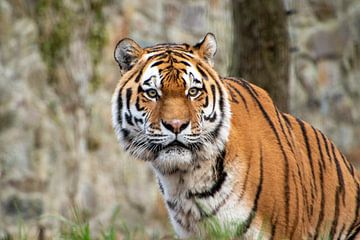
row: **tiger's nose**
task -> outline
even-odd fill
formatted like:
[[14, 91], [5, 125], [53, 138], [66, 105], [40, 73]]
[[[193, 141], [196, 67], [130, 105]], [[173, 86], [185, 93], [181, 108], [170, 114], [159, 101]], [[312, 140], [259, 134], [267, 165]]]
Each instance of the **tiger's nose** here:
[[189, 121], [186, 121], [178, 119], [173, 119], [169, 121], [165, 121], [161, 120], [162, 123], [165, 128], [176, 134], [180, 133], [182, 131], [189, 125]]

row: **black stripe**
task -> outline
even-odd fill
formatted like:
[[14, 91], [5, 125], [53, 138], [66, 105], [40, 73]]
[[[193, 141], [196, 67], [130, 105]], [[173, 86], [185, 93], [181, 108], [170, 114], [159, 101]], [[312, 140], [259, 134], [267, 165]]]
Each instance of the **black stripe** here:
[[285, 152], [278, 133], [275, 128], [274, 124], [271, 120], [268, 114], [256, 96], [256, 92], [253, 92], [255, 91], [249, 87], [251, 86], [244, 84], [246, 85], [240, 85], [242, 86], [247, 90], [256, 102], [262, 113], [265, 119], [269, 125], [273, 132], [277, 140], [277, 142], [280, 147], [284, 160], [284, 176], [285, 174], [284, 181], [284, 185], [285, 205], [285, 218], [286, 228], [287, 228], [289, 221], [289, 216], [290, 208], [289, 210], [290, 202], [290, 198], [289, 177], [289, 165], [288, 158]]
[[214, 130], [215, 131], [210, 132], [209, 134], [211, 138], [211, 143], [214, 143], [216, 140], [220, 132], [220, 130], [223, 126], [223, 122], [225, 117], [224, 106], [225, 106], [223, 94], [224, 94], [221, 86], [218, 81], [218, 79], [213, 79], [215, 82], [218, 88], [220, 97], [219, 102], [219, 108], [221, 113], [220, 120], [219, 124], [218, 124]]
[[184, 223], [180, 220], [182, 219], [178, 219], [177, 216], [172, 217], [175, 219], [175, 220], [182, 228], [187, 229], [189, 228], [189, 223]]
[[306, 146], [308, 158], [310, 165], [312, 177], [311, 181], [310, 181], [312, 186], [311, 188], [311, 192], [312, 202], [310, 205], [310, 215], [312, 215], [314, 206], [315, 196], [315, 192], [317, 192], [317, 188], [315, 178], [314, 168], [313, 164], [312, 155], [308, 138], [306, 130], [305, 125], [301, 120], [296, 118], [296, 120], [298, 123], [301, 129], [304, 140]]
[[336, 190], [335, 197], [335, 210], [334, 215], [330, 232], [330, 237], [331, 239], [335, 239], [336, 231], [336, 229], [338, 222], [339, 215], [340, 195], [341, 190], [339, 186], [338, 186]]
[[207, 217], [212, 216], [217, 214], [221, 207], [223, 207], [230, 197], [231, 195], [232, 197], [233, 193], [232, 191], [224, 197], [218, 205], [214, 207], [214, 208], [209, 215], [208, 213], [207, 216]]
[[218, 79], [218, 76], [216, 72], [214, 71], [208, 71], [208, 69], [205, 65], [204, 67], [201, 62], [197, 64], [202, 68], [202, 69], [205, 73], [206, 74], [211, 77], [211, 79], [215, 80]]
[[168, 207], [172, 210], [176, 210], [175, 209], [177, 205], [175, 201], [173, 201], [167, 200], [166, 202]]
[[162, 184], [161, 183], [159, 179], [157, 179], [157, 180], [159, 187], [161, 193], [164, 194], [164, 189]]
[[322, 150], [322, 149], [321, 145], [322, 147], [321, 141], [319, 137], [319, 133], [318, 132], [320, 131], [316, 130], [313, 126], [312, 128], [314, 133], [316, 137], [318, 147], [320, 155], [320, 160], [321, 164], [325, 171], [326, 169], [326, 163], [324, 159], [324, 154]]
[[125, 114], [125, 118], [128, 124], [133, 126], [134, 125], [132, 119], [132, 114], [130, 108], [130, 102], [132, 94], [132, 89], [130, 88], [129, 87], [126, 91], [126, 107], [128, 112], [126, 113]]
[[340, 189], [341, 194], [342, 193], [343, 203], [345, 206], [345, 188], [344, 190], [345, 184], [343, 176], [342, 170], [337, 157], [336, 156], [335, 148], [333, 143], [331, 141], [331, 149], [333, 154], [336, 167], [336, 169], [338, 177], [338, 186]]
[[142, 75], [142, 70], [140, 70], [136, 78], [135, 77], [135, 81], [137, 84], [140, 80]]
[[151, 64], [150, 68], [151, 67], [157, 66], [165, 62], [164, 60], [159, 60], [161, 61], [157, 61], [152, 64]]
[[212, 113], [209, 115], [212, 115], [213, 114], [215, 110], [216, 100], [216, 92], [215, 85], [211, 85], [211, 89], [213, 96], [213, 104]]
[[258, 94], [251, 85], [250, 83], [242, 79], [238, 79], [230, 77], [226, 78], [225, 79], [233, 82], [245, 88], [250, 90], [252, 93], [253, 94], [258, 97], [259, 96]]
[[262, 149], [260, 149], [260, 161], [259, 172], [259, 182], [257, 187], [256, 196], [255, 194], [254, 204], [250, 213], [248, 217], [245, 221], [244, 224], [241, 225], [241, 231], [242, 235], [239, 234], [239, 232], [237, 232], [236, 236], [241, 236], [247, 232], [252, 222], [256, 215], [259, 200], [262, 189], [263, 179], [263, 156]]
[[285, 125], [287, 129], [288, 135], [290, 136], [292, 141], [291, 141], [294, 148], [295, 148], [294, 138], [293, 137], [292, 130], [293, 128], [291, 122], [286, 114], [282, 113], [281, 114], [282, 116], [285, 121], [286, 124]]
[[185, 58], [187, 60], [192, 60], [192, 58], [187, 55], [180, 52], [178, 52], [172, 51], [171, 54], [181, 58]]
[[140, 106], [140, 98], [138, 95], [136, 101], [135, 106], [136, 108], [139, 112], [144, 110], [145, 108]]
[[341, 156], [342, 161], [346, 164], [345, 165], [350, 173], [354, 178], [355, 174], [354, 176], [354, 170], [352, 165], [347, 159], [341, 152], [339, 152]]
[[[137, 91], [137, 95], [139, 95], [144, 92], [145, 92], [141, 85], [139, 85]], [[151, 85], [147, 82], [152, 81], [149, 79], [145, 81], [144, 80], [144, 85], [146, 85], [150, 86]]]
[[247, 88], [251, 89], [251, 90], [256, 96], [260, 96], [258, 94], [250, 83], [242, 79], [239, 80], [243, 83], [241, 84], [245, 85]]
[[130, 112], [130, 115], [129, 113], [125, 113], [125, 119], [128, 124], [132, 126], [134, 126], [134, 124], [132, 120], [132, 116]]
[[138, 73], [137, 71], [133, 71], [132, 75], [127, 78], [126, 81], [122, 86], [124, 86], [121, 88], [124, 88], [127, 84], [129, 82], [132, 80], [133, 80], [134, 76]]
[[286, 122], [288, 126], [286, 127], [291, 128], [292, 128], [292, 126], [291, 122], [286, 114], [282, 113], [282, 115]]
[[243, 187], [243, 188], [238, 198], [238, 201], [241, 201], [242, 197], [243, 197], [245, 192], [246, 192], [246, 188], [248, 180], [248, 178], [251, 166], [251, 161], [248, 161], [248, 166], [246, 171], [245, 176]]
[[355, 237], [357, 237], [358, 234], [360, 237], [360, 224], [356, 226], [351, 233], [346, 239], [349, 240], [356, 240]]
[[214, 174], [217, 178], [214, 183], [209, 190], [206, 190], [202, 192], [193, 192], [189, 191], [188, 193], [188, 197], [191, 198], [191, 197], [204, 198], [213, 197], [221, 188], [226, 179], [227, 175], [227, 174], [224, 170], [224, 160], [226, 156], [226, 153], [224, 149], [218, 156], [216, 160], [215, 173], [216, 174]]
[[294, 223], [292, 232], [290, 234], [290, 239], [294, 239], [294, 237], [293, 237], [295, 233], [299, 220], [299, 210], [300, 212], [299, 205], [299, 195], [298, 191], [299, 191], [297, 182], [295, 176], [294, 172], [292, 172], [292, 176], [294, 180], [295, 188], [296, 202], [296, 206], [295, 211], [296, 209], [295, 221]]
[[305, 209], [306, 207], [306, 212], [309, 219], [310, 213], [310, 207], [308, 203], [308, 197], [307, 190], [304, 184], [303, 185], [304, 182], [302, 174], [303, 173], [300, 169], [298, 163], [296, 164], [297, 168], [297, 172], [299, 177], [300, 177], [300, 181], [302, 184], [301, 184], [303, 200], [303, 205]]
[[130, 133], [130, 131], [126, 129], [122, 128], [124, 129], [121, 129], [122, 135], [123, 133], [123, 138], [126, 139], [127, 139]]
[[208, 77], [205, 73], [198, 64], [197, 66], [196, 66], [199, 73], [200, 73], [204, 80], [208, 80]]
[[[341, 192], [340, 186], [337, 186], [337, 188], [335, 194], [335, 211], [333, 220], [330, 232], [330, 237], [333, 238], [335, 237], [336, 231], [336, 227], [338, 219], [339, 213], [340, 192]], [[324, 134], [320, 131], [319, 131], [324, 141], [324, 143], [326, 150], [327, 156], [330, 162], [332, 161], [332, 157], [331, 157], [329, 149], [328, 142]], [[338, 180], [340, 184], [340, 182], [339, 173], [338, 175]], [[334, 160], [335, 162], [336, 165], [336, 160]], [[338, 168], [337, 171], [338, 173]], [[334, 156], [335, 158], [335, 155]]]
[[339, 233], [338, 239], [339, 238], [340, 239], [343, 234], [345, 230], [345, 224], [343, 224], [343, 225]]
[[288, 136], [285, 132], [285, 128], [284, 130], [282, 119], [281, 120], [280, 115], [278, 109], [274, 106], [276, 112], [277, 118], [278, 121], [281, 128], [283, 134], [285, 138], [290, 149], [295, 156], [295, 152], [293, 146], [290, 142]]
[[248, 106], [245, 98], [238, 89], [233, 86], [230, 84], [227, 85], [231, 88], [239, 95], [243, 102], [247, 111], [249, 112]]
[[306, 129], [304, 122], [301, 120], [296, 118], [297, 121], [301, 129], [303, 136], [307, 151], [308, 158], [311, 169], [311, 171], [314, 183], [315, 191], [317, 191], [316, 189], [315, 178], [314, 167], [313, 165], [312, 154]]
[[192, 66], [187, 62], [185, 61], [181, 61], [179, 62], [187, 66]]
[[204, 120], [208, 121], [213, 122], [216, 120], [216, 114], [215, 110], [216, 100], [216, 92], [215, 85], [212, 84], [210, 87], [211, 87], [212, 95], [213, 93], [213, 101], [212, 112], [207, 116], [204, 115]]
[[206, 108], [207, 107], [209, 103], [208, 96], [205, 96], [205, 103], [203, 104], [203, 108]]
[[161, 52], [157, 54], [155, 54], [151, 56], [147, 59], [148, 62], [156, 58], [160, 58], [158, 60], [162, 59], [163, 58], [168, 57], [163, 53], [165, 52]]
[[200, 216], [201, 220], [206, 219], [204, 218], [208, 218], [212, 216], [211, 213], [209, 213], [206, 211], [205, 210], [202, 205], [201, 205], [197, 202], [195, 200], [195, 204], [200, 213]]
[[323, 139], [326, 150], [327, 156], [330, 163], [332, 159], [331, 158], [330, 152], [329, 149], [327, 140], [324, 134], [320, 131], [319, 131]]
[[[307, 216], [309, 217], [310, 215], [310, 211], [307, 200], [308, 197], [307, 190], [304, 184], [302, 173], [304, 172], [300, 171], [300, 166], [298, 165], [303, 163], [301, 162], [296, 162], [297, 172], [298, 177], [299, 175], [300, 180], [300, 184], [302, 195], [302, 200], [303, 208], [305, 208]], [[302, 221], [305, 222], [304, 219], [304, 210], [302, 216]]]
[[275, 222], [272, 223], [271, 229], [270, 236], [269, 240], [275, 239], [274, 238], [274, 237], [276, 233], [277, 228], [277, 224], [278, 220], [276, 216]]
[[324, 217], [325, 198], [324, 187], [324, 178], [323, 169], [324, 163], [323, 154], [320, 142], [317, 131], [312, 127], [314, 134], [315, 134], [318, 148], [320, 154], [320, 158], [318, 162], [319, 166], [320, 176], [320, 184], [321, 194], [320, 211], [318, 219], [315, 230], [315, 235], [314, 239], [317, 239], [319, 232], [322, 221], [323, 223]]
[[194, 77], [193, 82], [196, 84], [200, 84], [203, 83], [199, 80], [195, 78]]
[[128, 112], [130, 109], [130, 102], [132, 94], [132, 89], [130, 88], [129, 87], [126, 91], [126, 105]]
[[212, 115], [208, 116], [205, 116], [204, 114], [204, 120], [208, 121], [213, 122], [215, 121], [217, 116], [216, 112], [215, 111]]
[[[224, 91], [226, 90], [223, 90], [222, 85], [220, 85], [219, 81], [221, 81], [218, 77], [217, 75], [210, 74], [216, 85], [218, 89], [219, 93], [219, 106], [221, 113], [221, 119], [223, 119], [225, 115], [224, 110]], [[214, 96], [214, 102], [215, 100], [215, 94]], [[213, 91], [212, 87], [211, 88]], [[213, 86], [212, 84], [211, 86]]]
[[[216, 140], [220, 132], [220, 130], [223, 125], [223, 118], [220, 119], [221, 121], [212, 132], [209, 133], [209, 136], [211, 137], [210, 141], [211, 139], [211, 143], [214, 143]], [[202, 146], [205, 147], [205, 145]]]
[[140, 123], [141, 126], [143, 123], [143, 119], [135, 117], [134, 118], [135, 123], [138, 127]]
[[236, 97], [235, 93], [234, 92], [229, 86], [229, 84], [227, 84], [227, 88], [229, 92], [231, 97], [230, 101], [234, 102], [238, 104], [239, 102]]
[[[350, 236], [348, 236], [348, 239], [354, 238], [356, 234], [356, 233], [360, 231], [360, 223], [357, 223], [359, 217], [360, 209], [360, 188], [358, 183], [356, 183], [357, 189], [357, 196], [355, 200], [356, 201], [355, 205], [356, 205], [354, 213], [354, 217], [350, 228]], [[357, 232], [356, 229], [356, 228], [358, 228]], [[355, 225], [358, 224], [358, 226]]]
[[123, 105], [121, 91], [122, 93], [122, 89], [121, 87], [118, 93], [117, 106], [118, 104], [117, 109], [118, 113], [117, 120], [120, 126], [122, 125], [122, 109]]
[[214, 79], [215, 82], [218, 88], [219, 92], [219, 97], [220, 95], [219, 102], [219, 108], [221, 112], [221, 118], [223, 118], [225, 114], [224, 113], [224, 93], [220, 85], [217, 80]]

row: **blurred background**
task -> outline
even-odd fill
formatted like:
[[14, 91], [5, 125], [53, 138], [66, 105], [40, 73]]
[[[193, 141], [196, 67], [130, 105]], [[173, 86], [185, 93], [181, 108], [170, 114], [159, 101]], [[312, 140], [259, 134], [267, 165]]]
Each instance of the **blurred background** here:
[[130, 232], [141, 232], [143, 239], [173, 234], [153, 174], [145, 163], [130, 158], [119, 149], [111, 124], [111, 96], [120, 74], [118, 67], [113, 58], [113, 51], [117, 42], [124, 37], [130, 37], [145, 47], [159, 42], [196, 43], [208, 32], [212, 32], [217, 36], [218, 48], [214, 68], [223, 76], [240, 76], [266, 88], [283, 111], [291, 113], [311, 123], [329, 136], [355, 165], [359, 166], [360, 158], [360, 0], [182, 0], [106, 0], [0, 0], [0, 239], [17, 239], [24, 235], [29, 239], [52, 239], [60, 236], [66, 225], [78, 216], [89, 224], [93, 236], [99, 236], [110, 227], [121, 236]]

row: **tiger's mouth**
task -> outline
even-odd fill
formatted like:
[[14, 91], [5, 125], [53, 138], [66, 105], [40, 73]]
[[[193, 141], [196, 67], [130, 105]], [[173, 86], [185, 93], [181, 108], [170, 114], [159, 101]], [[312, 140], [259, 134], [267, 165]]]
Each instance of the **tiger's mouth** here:
[[186, 170], [192, 165], [193, 161], [193, 153], [190, 147], [183, 143], [177, 140], [175, 140], [170, 143], [166, 145], [162, 146], [161, 150], [156, 154], [153, 162], [153, 166], [157, 169], [163, 174], [170, 174], [175, 172], [179, 170]]
[[190, 148], [188, 146], [177, 140], [175, 140], [165, 146], [164, 147], [163, 149], [168, 149], [175, 148], [173, 149], [180, 148], [184, 148], [190, 150]]
[[173, 141], [162, 148], [162, 152], [166, 154], [172, 153], [173, 154], [181, 154], [185, 151], [191, 151], [191, 149], [189, 147], [177, 140], [175, 140]]
[[172, 154], [181, 154], [184, 152], [192, 152], [192, 153], [200, 150], [201, 148], [201, 143], [184, 144], [178, 140], [175, 140], [165, 145], [157, 144], [150, 144], [148, 145], [148, 149], [153, 153], [154, 153], [156, 157], [161, 153]]

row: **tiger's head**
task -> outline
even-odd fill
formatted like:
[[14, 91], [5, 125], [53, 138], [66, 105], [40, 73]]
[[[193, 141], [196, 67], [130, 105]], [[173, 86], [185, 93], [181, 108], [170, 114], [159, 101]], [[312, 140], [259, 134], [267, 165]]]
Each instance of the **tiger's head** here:
[[113, 95], [112, 102], [112, 109], [113, 125], [121, 145], [133, 156], [151, 162], [156, 169], [165, 174], [181, 170], [185, 171], [192, 167], [195, 167], [197, 162], [211, 159], [217, 156], [223, 149], [228, 137], [230, 118], [230, 108], [225, 88], [216, 71], [212, 68], [213, 60], [216, 50], [216, 40], [214, 34], [208, 33], [203, 40], [193, 46], [186, 44], [161, 44], [146, 48], [142, 48], [135, 42], [127, 37], [117, 44], [114, 54], [115, 59], [119, 65], [122, 76]]

